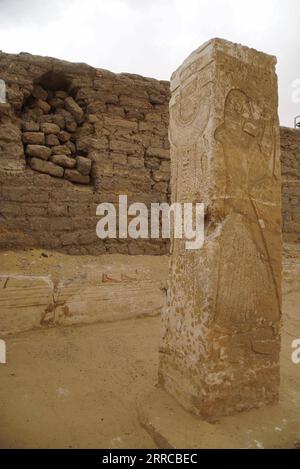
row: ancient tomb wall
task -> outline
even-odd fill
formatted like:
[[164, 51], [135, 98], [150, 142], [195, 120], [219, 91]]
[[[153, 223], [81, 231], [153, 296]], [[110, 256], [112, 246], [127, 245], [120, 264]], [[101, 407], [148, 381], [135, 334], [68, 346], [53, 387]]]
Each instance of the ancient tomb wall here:
[[169, 198], [170, 167], [169, 162], [168, 121], [169, 83], [135, 75], [123, 74], [118, 75], [82, 64], [75, 64], [49, 58], [38, 57], [23, 53], [16, 55], [0, 53], [0, 76], [6, 83], [6, 103], [0, 104], [0, 176], [1, 192], [0, 247], [5, 248], [39, 247], [59, 250], [74, 254], [92, 254], [117, 252], [127, 254], [162, 254], [168, 251], [167, 240], [99, 240], [96, 235], [96, 206], [101, 202], [117, 203], [119, 194], [128, 194], [128, 202], [166, 202]]
[[285, 241], [296, 242], [300, 242], [300, 130], [281, 127], [281, 157], [282, 179], [282, 200], [283, 222], [283, 237]]
[[[76, 64], [50, 58], [39, 57], [24, 53], [17, 55], [0, 53], [0, 76], [6, 86], [6, 103], [0, 103], [0, 249], [11, 248], [37, 247], [60, 250], [72, 254], [92, 254], [117, 252], [127, 254], [163, 254], [168, 252], [168, 243], [163, 240], [99, 240], [96, 236], [96, 206], [101, 202], [118, 202], [118, 194], [128, 194], [128, 200], [147, 203], [169, 201], [170, 164], [169, 155], [168, 126], [169, 82], [127, 74], [114, 74], [105, 70], [96, 69], [84, 64]], [[281, 136], [283, 187], [283, 222], [284, 240], [300, 241], [300, 131], [282, 127]]]

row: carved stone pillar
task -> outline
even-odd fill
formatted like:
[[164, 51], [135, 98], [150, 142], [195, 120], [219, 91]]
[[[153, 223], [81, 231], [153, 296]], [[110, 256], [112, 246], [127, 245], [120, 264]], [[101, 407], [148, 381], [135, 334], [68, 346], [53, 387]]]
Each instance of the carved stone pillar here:
[[171, 78], [170, 124], [169, 133], [171, 142], [172, 192], [173, 202], [203, 202], [205, 206], [205, 242], [202, 250], [186, 251], [184, 239], [172, 241], [167, 310], [163, 313], [159, 371], [159, 381], [185, 408], [206, 419], [213, 419], [274, 402], [278, 399], [281, 301], [281, 182], [277, 86], [277, 78], [275, 72], [276, 59], [257, 51], [216, 38], [193, 52]]

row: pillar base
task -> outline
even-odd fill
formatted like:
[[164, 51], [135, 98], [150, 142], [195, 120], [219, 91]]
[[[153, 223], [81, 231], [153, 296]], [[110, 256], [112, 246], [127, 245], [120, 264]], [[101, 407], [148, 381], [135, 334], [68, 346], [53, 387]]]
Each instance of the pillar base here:
[[229, 417], [223, 417], [221, 421], [210, 423], [200, 419], [183, 409], [177, 401], [159, 386], [141, 397], [138, 404], [138, 415], [140, 423], [160, 449], [259, 449], [300, 448], [300, 420], [295, 418], [295, 408], [291, 398], [287, 392], [283, 392], [279, 403]]

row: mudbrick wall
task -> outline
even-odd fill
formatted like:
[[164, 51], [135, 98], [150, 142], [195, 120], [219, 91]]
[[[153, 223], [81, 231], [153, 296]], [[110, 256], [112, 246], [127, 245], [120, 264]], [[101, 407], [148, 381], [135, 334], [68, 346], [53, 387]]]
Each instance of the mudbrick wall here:
[[99, 240], [96, 235], [96, 206], [101, 202], [118, 202], [118, 194], [128, 194], [128, 202], [166, 202], [169, 198], [170, 165], [169, 161], [168, 120], [169, 83], [135, 75], [123, 74], [118, 75], [82, 64], [74, 64], [54, 59], [38, 57], [23, 53], [16, 55], [0, 53], [0, 78], [6, 82], [7, 104], [0, 104], [0, 179], [1, 189], [0, 228], [0, 244], [1, 248], [18, 247], [23, 248], [32, 246], [55, 249], [74, 254], [95, 253], [163, 254], [168, 251], [168, 242], [164, 240]]
[[284, 240], [294, 242], [300, 242], [300, 129], [293, 129], [282, 127], [281, 130], [281, 156], [282, 178], [282, 199], [283, 221], [283, 234]]
[[[97, 224], [96, 207], [101, 202], [117, 203], [119, 194], [128, 194], [128, 202], [144, 202], [148, 207], [151, 202], [169, 202], [170, 163], [168, 135], [168, 124], [169, 82], [128, 74], [115, 74], [83, 64], [77, 64], [23, 53], [16, 55], [0, 53], [0, 78], [6, 83], [6, 103], [0, 104], [0, 249], [38, 247], [57, 250], [73, 254], [96, 254], [117, 252], [127, 254], [165, 254], [169, 249], [167, 240], [101, 240], [97, 238], [95, 229]], [[282, 128], [283, 215], [285, 240], [300, 241], [300, 131]]]

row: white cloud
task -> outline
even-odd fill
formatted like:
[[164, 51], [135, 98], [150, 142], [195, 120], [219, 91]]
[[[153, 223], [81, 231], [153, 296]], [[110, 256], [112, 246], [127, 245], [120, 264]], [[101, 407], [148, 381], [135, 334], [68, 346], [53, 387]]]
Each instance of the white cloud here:
[[277, 56], [280, 94], [280, 113], [282, 124], [292, 125], [294, 115], [300, 114], [299, 106], [292, 102], [292, 81], [300, 77], [300, 67], [298, 62], [300, 39], [299, 34], [300, 0], [252, 0], [248, 2], [241, 0], [67, 0], [0, 0], [0, 42], [2, 50], [15, 53], [22, 51], [38, 54], [58, 57], [73, 61], [86, 62], [96, 67], [107, 68], [116, 72], [125, 71], [168, 80], [171, 74], [191, 51], [210, 38], [218, 36], [242, 43]]

